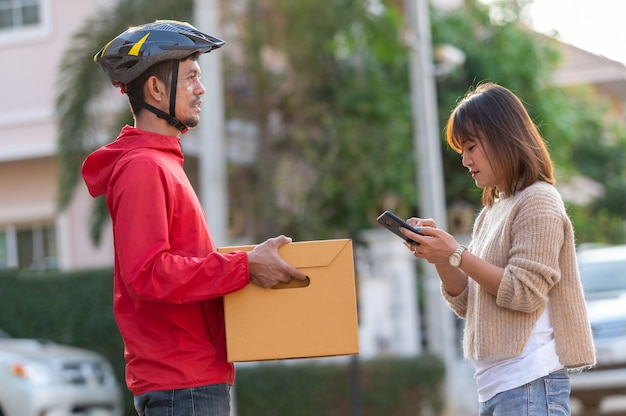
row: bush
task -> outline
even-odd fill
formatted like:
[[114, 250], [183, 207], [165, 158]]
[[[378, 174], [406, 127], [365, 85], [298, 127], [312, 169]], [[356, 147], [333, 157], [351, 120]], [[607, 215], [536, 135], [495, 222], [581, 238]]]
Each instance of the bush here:
[[[263, 363], [257, 366], [242, 366], [237, 368], [236, 405], [239, 416], [278, 416], [296, 414], [300, 416], [314, 416], [350, 415], [355, 407], [362, 407], [362, 416], [387, 415], [401, 416], [420, 414], [421, 409], [428, 408], [438, 411], [442, 406], [440, 387], [444, 374], [444, 367], [439, 359], [428, 356], [409, 358], [390, 358], [364, 362], [354, 359], [346, 364], [323, 364], [324, 359], [311, 362]], [[68, 273], [56, 272], [22, 272], [12, 269], [0, 270], [0, 327], [13, 336], [23, 338], [42, 338], [61, 343], [89, 349], [104, 355], [113, 365], [118, 380], [124, 385], [123, 345], [113, 316], [112, 305], [113, 273], [111, 269], [86, 270]], [[123, 386], [126, 415], [135, 415], [131, 394]]]
[[[85, 348], [99, 353], [106, 357], [112, 365], [117, 379], [124, 385], [124, 373], [123, 344], [114, 319], [112, 307], [113, 277], [113, 269], [100, 269], [71, 272], [48, 271], [44, 272], [30, 272], [8, 269], [0, 271], [0, 327], [12, 336], [18, 338], [28, 338], [45, 339], [64, 344]], [[130, 393], [124, 387], [126, 415], [135, 414]]]
[[419, 415], [422, 409], [431, 408], [435, 414], [442, 409], [442, 401], [440, 389], [444, 374], [444, 367], [441, 361], [435, 357], [427, 356], [420, 356], [411, 358], [389, 358], [363, 362], [353, 359], [349, 364], [339, 365], [322, 365], [318, 364], [294, 365], [265, 364], [252, 367], [238, 368], [235, 394], [237, 401], [238, 416], [274, 416], [296, 414], [300, 416], [341, 416], [354, 414], [353, 409], [360, 408], [363, 416], [387, 415], [402, 416], [412, 416]]

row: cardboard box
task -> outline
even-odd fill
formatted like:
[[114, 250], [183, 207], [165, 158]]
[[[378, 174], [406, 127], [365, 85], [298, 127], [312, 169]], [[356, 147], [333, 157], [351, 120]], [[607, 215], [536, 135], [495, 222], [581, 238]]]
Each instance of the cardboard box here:
[[[239, 291], [225, 296], [224, 301], [228, 362], [236, 362], [359, 354], [355, 280], [352, 241], [348, 239], [288, 243], [278, 249], [283, 259], [309, 276], [309, 286], [297, 287], [289, 284], [267, 289], [251, 284]], [[254, 246], [220, 248], [220, 253], [238, 250], [251, 251]]]

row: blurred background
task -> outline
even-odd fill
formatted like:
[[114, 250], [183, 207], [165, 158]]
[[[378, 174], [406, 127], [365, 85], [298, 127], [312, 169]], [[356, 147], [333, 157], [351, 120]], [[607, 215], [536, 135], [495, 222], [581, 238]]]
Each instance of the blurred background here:
[[[557, 183], [575, 227], [579, 247], [624, 244], [626, 236], [626, 74], [623, 24], [610, 18], [621, 16], [621, 1], [478, 0], [178, 0], [4, 0], [0, 2], [0, 77], [4, 81], [0, 102], [0, 275], [7, 283], [4, 296], [30, 297], [19, 281], [29, 278], [42, 285], [77, 274], [110, 279], [113, 251], [110, 223], [103, 199], [90, 199], [80, 176], [80, 166], [88, 152], [114, 139], [124, 123], [133, 124], [125, 97], [112, 87], [92, 57], [103, 45], [130, 26], [159, 19], [187, 20], [199, 29], [228, 41], [224, 47], [200, 58], [206, 90], [200, 127], [182, 136], [186, 170], [203, 203], [217, 245], [252, 244], [281, 233], [299, 240], [350, 238], [355, 242], [363, 360], [394, 356], [410, 357], [429, 353], [441, 359], [448, 376], [441, 381], [446, 398], [440, 412], [452, 415], [472, 414], [474, 403], [472, 377], [458, 353], [459, 325], [439, 299], [432, 269], [400, 253], [404, 246], [377, 228], [375, 218], [386, 209], [404, 217], [433, 217], [461, 239], [467, 239], [482, 194], [442, 138], [442, 127], [456, 101], [472, 86], [484, 80], [502, 84], [520, 96], [547, 141], [556, 169]], [[0, 326], [15, 336], [52, 339], [101, 351], [112, 361], [122, 382], [122, 353], [115, 327], [108, 320], [106, 336], [113, 344], [105, 348], [82, 326], [71, 329], [54, 326], [86, 312], [68, 301], [42, 302], [60, 311], [55, 315], [37, 309], [41, 299], [30, 299], [27, 307], [7, 302], [0, 312]], [[358, 365], [351, 361], [352, 413], [374, 414], [359, 404]], [[103, 304], [94, 313], [111, 320], [106, 289]], [[390, 243], [399, 251], [386, 252]]]

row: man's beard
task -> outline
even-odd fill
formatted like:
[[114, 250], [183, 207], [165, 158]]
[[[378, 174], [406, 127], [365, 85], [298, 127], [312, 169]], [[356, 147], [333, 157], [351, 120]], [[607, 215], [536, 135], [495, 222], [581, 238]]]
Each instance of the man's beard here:
[[192, 128], [196, 127], [199, 123], [200, 121], [200, 117], [198, 116], [189, 116], [183, 121], [182, 121], [188, 128]]

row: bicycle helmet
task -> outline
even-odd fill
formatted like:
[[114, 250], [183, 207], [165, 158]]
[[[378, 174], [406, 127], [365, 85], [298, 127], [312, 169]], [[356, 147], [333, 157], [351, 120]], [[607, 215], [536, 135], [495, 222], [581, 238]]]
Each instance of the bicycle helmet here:
[[120, 87], [123, 93], [127, 93], [127, 85], [137, 78], [152, 65], [167, 60], [177, 61], [173, 68], [170, 104], [170, 115], [146, 103], [128, 96], [133, 102], [151, 111], [161, 118], [165, 119], [184, 133], [188, 129], [181, 122], [176, 119], [174, 114], [177, 78], [178, 74], [178, 61], [194, 54], [207, 53], [224, 45], [225, 41], [199, 31], [189, 23], [171, 20], [157, 20], [157, 21], [129, 28], [105, 45], [94, 57], [94, 62], [102, 68], [114, 86]]

